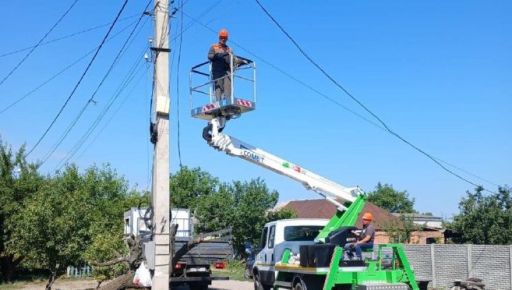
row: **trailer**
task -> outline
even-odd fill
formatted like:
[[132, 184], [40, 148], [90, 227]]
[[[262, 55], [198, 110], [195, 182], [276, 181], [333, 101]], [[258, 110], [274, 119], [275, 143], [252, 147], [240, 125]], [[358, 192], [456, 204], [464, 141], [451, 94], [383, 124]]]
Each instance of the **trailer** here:
[[[172, 255], [170, 281], [170, 286], [186, 285], [193, 290], [206, 290], [213, 280], [227, 280], [229, 277], [216, 277], [212, 276], [211, 265], [217, 262], [229, 260], [233, 255], [233, 250], [230, 242], [231, 238], [231, 231], [230, 229], [204, 234], [194, 235], [194, 226], [193, 219], [189, 209], [176, 208], [171, 210], [171, 228], [170, 230]], [[149, 210], [142, 208], [132, 208], [124, 214], [124, 234], [141, 238], [148, 268], [153, 270], [155, 265], [153, 260], [154, 242], [149, 239], [151, 232], [147, 221], [152, 219], [148, 216]]]

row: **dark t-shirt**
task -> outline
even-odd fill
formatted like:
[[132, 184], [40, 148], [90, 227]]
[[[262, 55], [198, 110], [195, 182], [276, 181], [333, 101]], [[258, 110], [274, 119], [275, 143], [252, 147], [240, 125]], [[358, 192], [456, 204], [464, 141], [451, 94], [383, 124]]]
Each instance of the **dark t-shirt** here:
[[374, 243], [375, 233], [375, 227], [371, 223], [366, 226], [363, 226], [363, 228], [361, 234], [361, 239], [363, 239], [367, 236], [369, 236], [371, 237], [369, 241], [366, 243]]

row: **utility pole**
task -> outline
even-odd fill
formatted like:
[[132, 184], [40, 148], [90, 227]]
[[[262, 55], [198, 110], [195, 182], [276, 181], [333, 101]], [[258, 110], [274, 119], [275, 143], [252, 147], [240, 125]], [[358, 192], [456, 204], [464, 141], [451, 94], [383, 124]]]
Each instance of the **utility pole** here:
[[155, 57], [154, 70], [154, 81], [153, 102], [156, 115], [152, 135], [154, 143], [153, 172], [152, 195], [151, 202], [153, 210], [153, 239], [155, 247], [154, 266], [155, 266], [152, 284], [153, 289], [161, 289], [165, 290], [169, 289], [169, 281], [171, 255], [170, 252], [170, 215], [169, 168], [170, 159], [169, 140], [169, 110], [170, 106], [169, 87], [169, 41], [168, 37], [169, 33], [169, 21], [168, 0], [155, 0], [154, 10], [155, 26], [155, 32], [152, 49]]

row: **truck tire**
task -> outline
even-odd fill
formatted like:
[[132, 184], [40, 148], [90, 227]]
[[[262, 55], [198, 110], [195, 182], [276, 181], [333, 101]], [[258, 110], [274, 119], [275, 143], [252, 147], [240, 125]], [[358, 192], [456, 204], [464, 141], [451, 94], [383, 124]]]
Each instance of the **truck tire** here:
[[189, 285], [189, 289], [192, 290], [207, 290], [209, 285], [208, 284], [198, 283], [190, 283]]
[[248, 280], [252, 278], [252, 274], [250, 269], [245, 269], [244, 274], [244, 278]]
[[307, 290], [307, 288], [306, 284], [303, 279], [299, 278], [294, 282], [292, 289], [293, 290]]
[[267, 286], [262, 284], [258, 273], [255, 273], [254, 276], [254, 290], [271, 290], [271, 286]]

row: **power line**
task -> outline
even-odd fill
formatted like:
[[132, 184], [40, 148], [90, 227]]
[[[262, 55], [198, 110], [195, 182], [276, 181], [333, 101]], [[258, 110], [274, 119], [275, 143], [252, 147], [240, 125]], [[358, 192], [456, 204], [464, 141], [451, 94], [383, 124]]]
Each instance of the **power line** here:
[[[99, 46], [97, 46], [89, 51], [85, 54], [52, 76], [30, 91], [0, 110], [0, 114], [4, 113], [37, 91], [68, 70], [93, 53]], [[107, 42], [113, 39], [118, 36], [128, 28], [136, 22], [132, 22], [132, 23], [122, 29], [107, 39]]]
[[[89, 32], [111, 25], [112, 22], [108, 22], [110, 23], [106, 23], [95, 26], [76, 32], [69, 34], [56, 38], [40, 43], [39, 46], [41, 46], [53, 43], [59, 41], [74, 37], [75, 36]], [[0, 54], [0, 58], [12, 55], [23, 52], [36, 47], [38, 45], [34, 45], [22, 48]], [[137, 16], [139, 14], [135, 14], [130, 16], [120, 18], [118, 22], [119, 22], [133, 18]]]
[[103, 119], [106, 114], [110, 109], [113, 104], [121, 94], [128, 85], [133, 79], [137, 68], [146, 50], [144, 49], [141, 56], [137, 58], [131, 67], [123, 80], [112, 96], [107, 105], [103, 109], [88, 129], [75, 144], [70, 151], [71, 152], [65, 160], [61, 162], [62, 165], [57, 166], [60, 168], [72, 158], [77, 153], [99, 124]]
[[179, 164], [180, 168], [182, 168], [181, 145], [181, 141], [180, 143], [181, 138], [180, 129], [180, 89], [179, 91], [180, 83], [180, 77], [179, 79], [180, 74], [181, 54], [183, 38], [183, 6], [184, 4], [182, 0], [181, 2], [180, 13], [180, 28], [179, 47], [178, 51], [177, 70], [176, 84], [177, 96], [177, 144]]
[[79, 0], [75, 0], [67, 10], [60, 17], [54, 24], [38, 42], [8, 73], [0, 82], [0, 86], [22, 65], [35, 50], [54, 29], [64, 18], [71, 10]]
[[[369, 119], [355, 111], [345, 106], [335, 99], [321, 92], [317, 89], [312, 86], [301, 80], [270, 62], [259, 56], [250, 50], [244, 47], [240, 44], [233, 40], [230, 40], [233, 44], [245, 51], [282, 74], [287, 77], [308, 89], [343, 109], [359, 118], [364, 121], [384, 131], [388, 132], [386, 128], [379, 124]], [[495, 185], [495, 183], [484, 178], [480, 177], [475, 174], [451, 164], [444, 161], [436, 157], [437, 160], [455, 168], [466, 173], [474, 176], [478, 178], [491, 184]], [[185, 16], [186, 16], [196, 23], [197, 23], [214, 34], [217, 34], [217, 31], [188, 14], [184, 12]]]
[[[244, 47], [239, 43], [233, 40], [229, 40], [233, 44], [264, 63], [268, 65], [280, 73], [301, 85], [329, 101], [354, 115], [359, 118], [376, 127], [380, 129], [385, 130], [385, 128], [373, 121], [355, 111], [344, 105], [332, 97], [328, 96], [312, 86], [301, 80], [270, 62], [266, 60], [252, 51]], [[184, 12], [185, 16], [189, 17], [192, 21], [197, 23], [213, 33], [217, 35], [217, 31], [205, 24], [204, 24], [197, 19]]]
[[258, 5], [271, 20], [281, 31], [294, 45], [308, 61], [312, 64], [326, 77], [361, 107], [372, 116], [391, 134], [414, 149], [427, 157], [444, 170], [449, 173], [463, 181], [477, 187], [481, 186], [470, 180], [460, 175], [449, 169], [438, 161], [436, 158], [431, 155], [415, 145], [394, 131], [379, 117], [365, 105], [348, 91], [348, 90], [339, 83], [305, 52], [302, 48], [294, 39], [280, 24], [260, 2], [259, 0], [255, 0]]
[[91, 103], [95, 103], [94, 98], [99, 90], [102, 86], [110, 74], [127, 47], [129, 42], [134, 39], [133, 37], [135, 32], [139, 25], [142, 19], [145, 15], [144, 13], [149, 6], [152, 0], [149, 0], [146, 6], [140, 16], [137, 22], [130, 33], [115, 57], [107, 71], [104, 75], [92, 94], [79, 113], [75, 118], [70, 124], [59, 140], [53, 147], [49, 152], [41, 163], [41, 165], [45, 163], [50, 156], [54, 153], [71, 131], [79, 120], [87, 108]]
[[[89, 148], [89, 147], [93, 145], [97, 139], [101, 134], [108, 126], [115, 116], [123, 106], [132, 94], [134, 90], [140, 82], [144, 77], [143, 73], [135, 82], [131, 90], [127, 93], [125, 97], [121, 102], [116, 110], [112, 113], [110, 117], [96, 134], [93, 139], [89, 143], [82, 151], [78, 156], [77, 159], [81, 158], [83, 155]], [[141, 67], [130, 77], [130, 78], [127, 84], [123, 87], [122, 91], [131, 83], [132, 83], [135, 77], [139, 71]], [[105, 114], [100, 118], [101, 121], [105, 115]]]
[[98, 54], [116, 23], [127, 4], [128, 0], [125, 0], [122, 6], [118, 12], [115, 19], [104, 37], [94, 55], [84, 71], [68, 97], [63, 105], [51, 123], [48, 127], [43, 134], [32, 148], [27, 154], [26, 156], [28, 156], [34, 151], [44, 138], [55, 123], [58, 118], [61, 114], [64, 109], [67, 105], [69, 101], [76, 91], [81, 82], [84, 78], [87, 73], [95, 60]]

